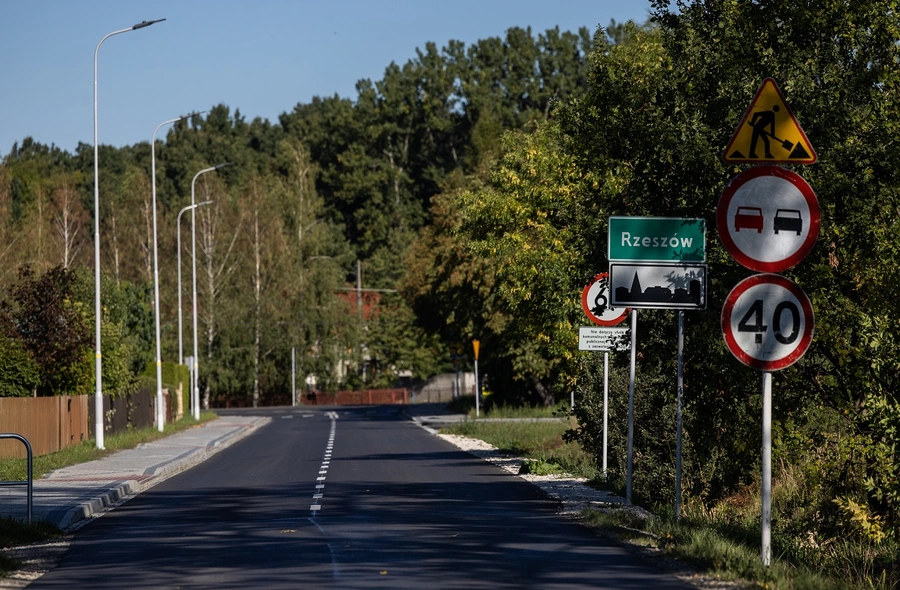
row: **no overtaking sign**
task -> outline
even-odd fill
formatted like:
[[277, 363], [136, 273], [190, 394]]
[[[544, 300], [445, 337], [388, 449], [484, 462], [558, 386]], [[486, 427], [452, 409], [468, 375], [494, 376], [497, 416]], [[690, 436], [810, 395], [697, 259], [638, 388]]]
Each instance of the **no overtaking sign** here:
[[717, 228], [724, 247], [740, 264], [752, 270], [764, 272], [779, 272], [795, 266], [813, 249], [819, 232], [820, 220], [819, 203], [812, 189], [802, 177], [786, 169], [769, 165], [750, 168], [734, 178], [722, 193], [717, 211]]

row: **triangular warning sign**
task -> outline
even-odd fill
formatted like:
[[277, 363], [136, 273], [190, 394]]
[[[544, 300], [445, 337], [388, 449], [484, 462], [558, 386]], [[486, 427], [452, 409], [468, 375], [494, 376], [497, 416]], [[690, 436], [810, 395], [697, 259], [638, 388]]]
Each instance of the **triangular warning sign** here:
[[766, 78], [758, 89], [754, 98], [728, 144], [723, 157], [726, 163], [763, 163], [812, 164], [817, 161], [817, 155], [783, 96], [774, 79]]

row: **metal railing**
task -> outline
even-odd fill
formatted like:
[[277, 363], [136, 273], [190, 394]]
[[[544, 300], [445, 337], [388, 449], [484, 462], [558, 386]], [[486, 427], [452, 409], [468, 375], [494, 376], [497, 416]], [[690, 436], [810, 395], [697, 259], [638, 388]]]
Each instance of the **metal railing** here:
[[0, 439], [17, 439], [25, 445], [27, 456], [27, 481], [0, 481], [0, 486], [14, 486], [23, 485], [27, 486], [27, 524], [32, 524], [33, 502], [33, 457], [31, 445], [26, 438], [20, 435], [11, 433], [0, 433]]

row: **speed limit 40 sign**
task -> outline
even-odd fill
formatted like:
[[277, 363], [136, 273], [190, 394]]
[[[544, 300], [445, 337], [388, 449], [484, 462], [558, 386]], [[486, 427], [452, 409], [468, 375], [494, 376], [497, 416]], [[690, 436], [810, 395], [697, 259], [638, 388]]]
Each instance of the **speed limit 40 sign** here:
[[747, 366], [765, 371], [774, 371], [786, 368], [801, 358], [811, 343], [814, 327], [812, 304], [799, 286], [783, 276], [769, 273], [754, 275], [738, 283], [726, 298], [721, 317], [721, 325], [725, 341], [732, 354]]

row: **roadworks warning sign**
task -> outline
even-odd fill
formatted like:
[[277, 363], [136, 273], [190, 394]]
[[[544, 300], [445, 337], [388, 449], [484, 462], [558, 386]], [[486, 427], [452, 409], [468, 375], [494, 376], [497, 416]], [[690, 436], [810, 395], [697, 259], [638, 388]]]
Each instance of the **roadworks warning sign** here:
[[817, 160], [816, 153], [793, 113], [787, 104], [774, 79], [766, 78], [758, 89], [754, 98], [729, 142], [724, 154], [724, 161], [728, 163], [756, 163], [814, 164]]

